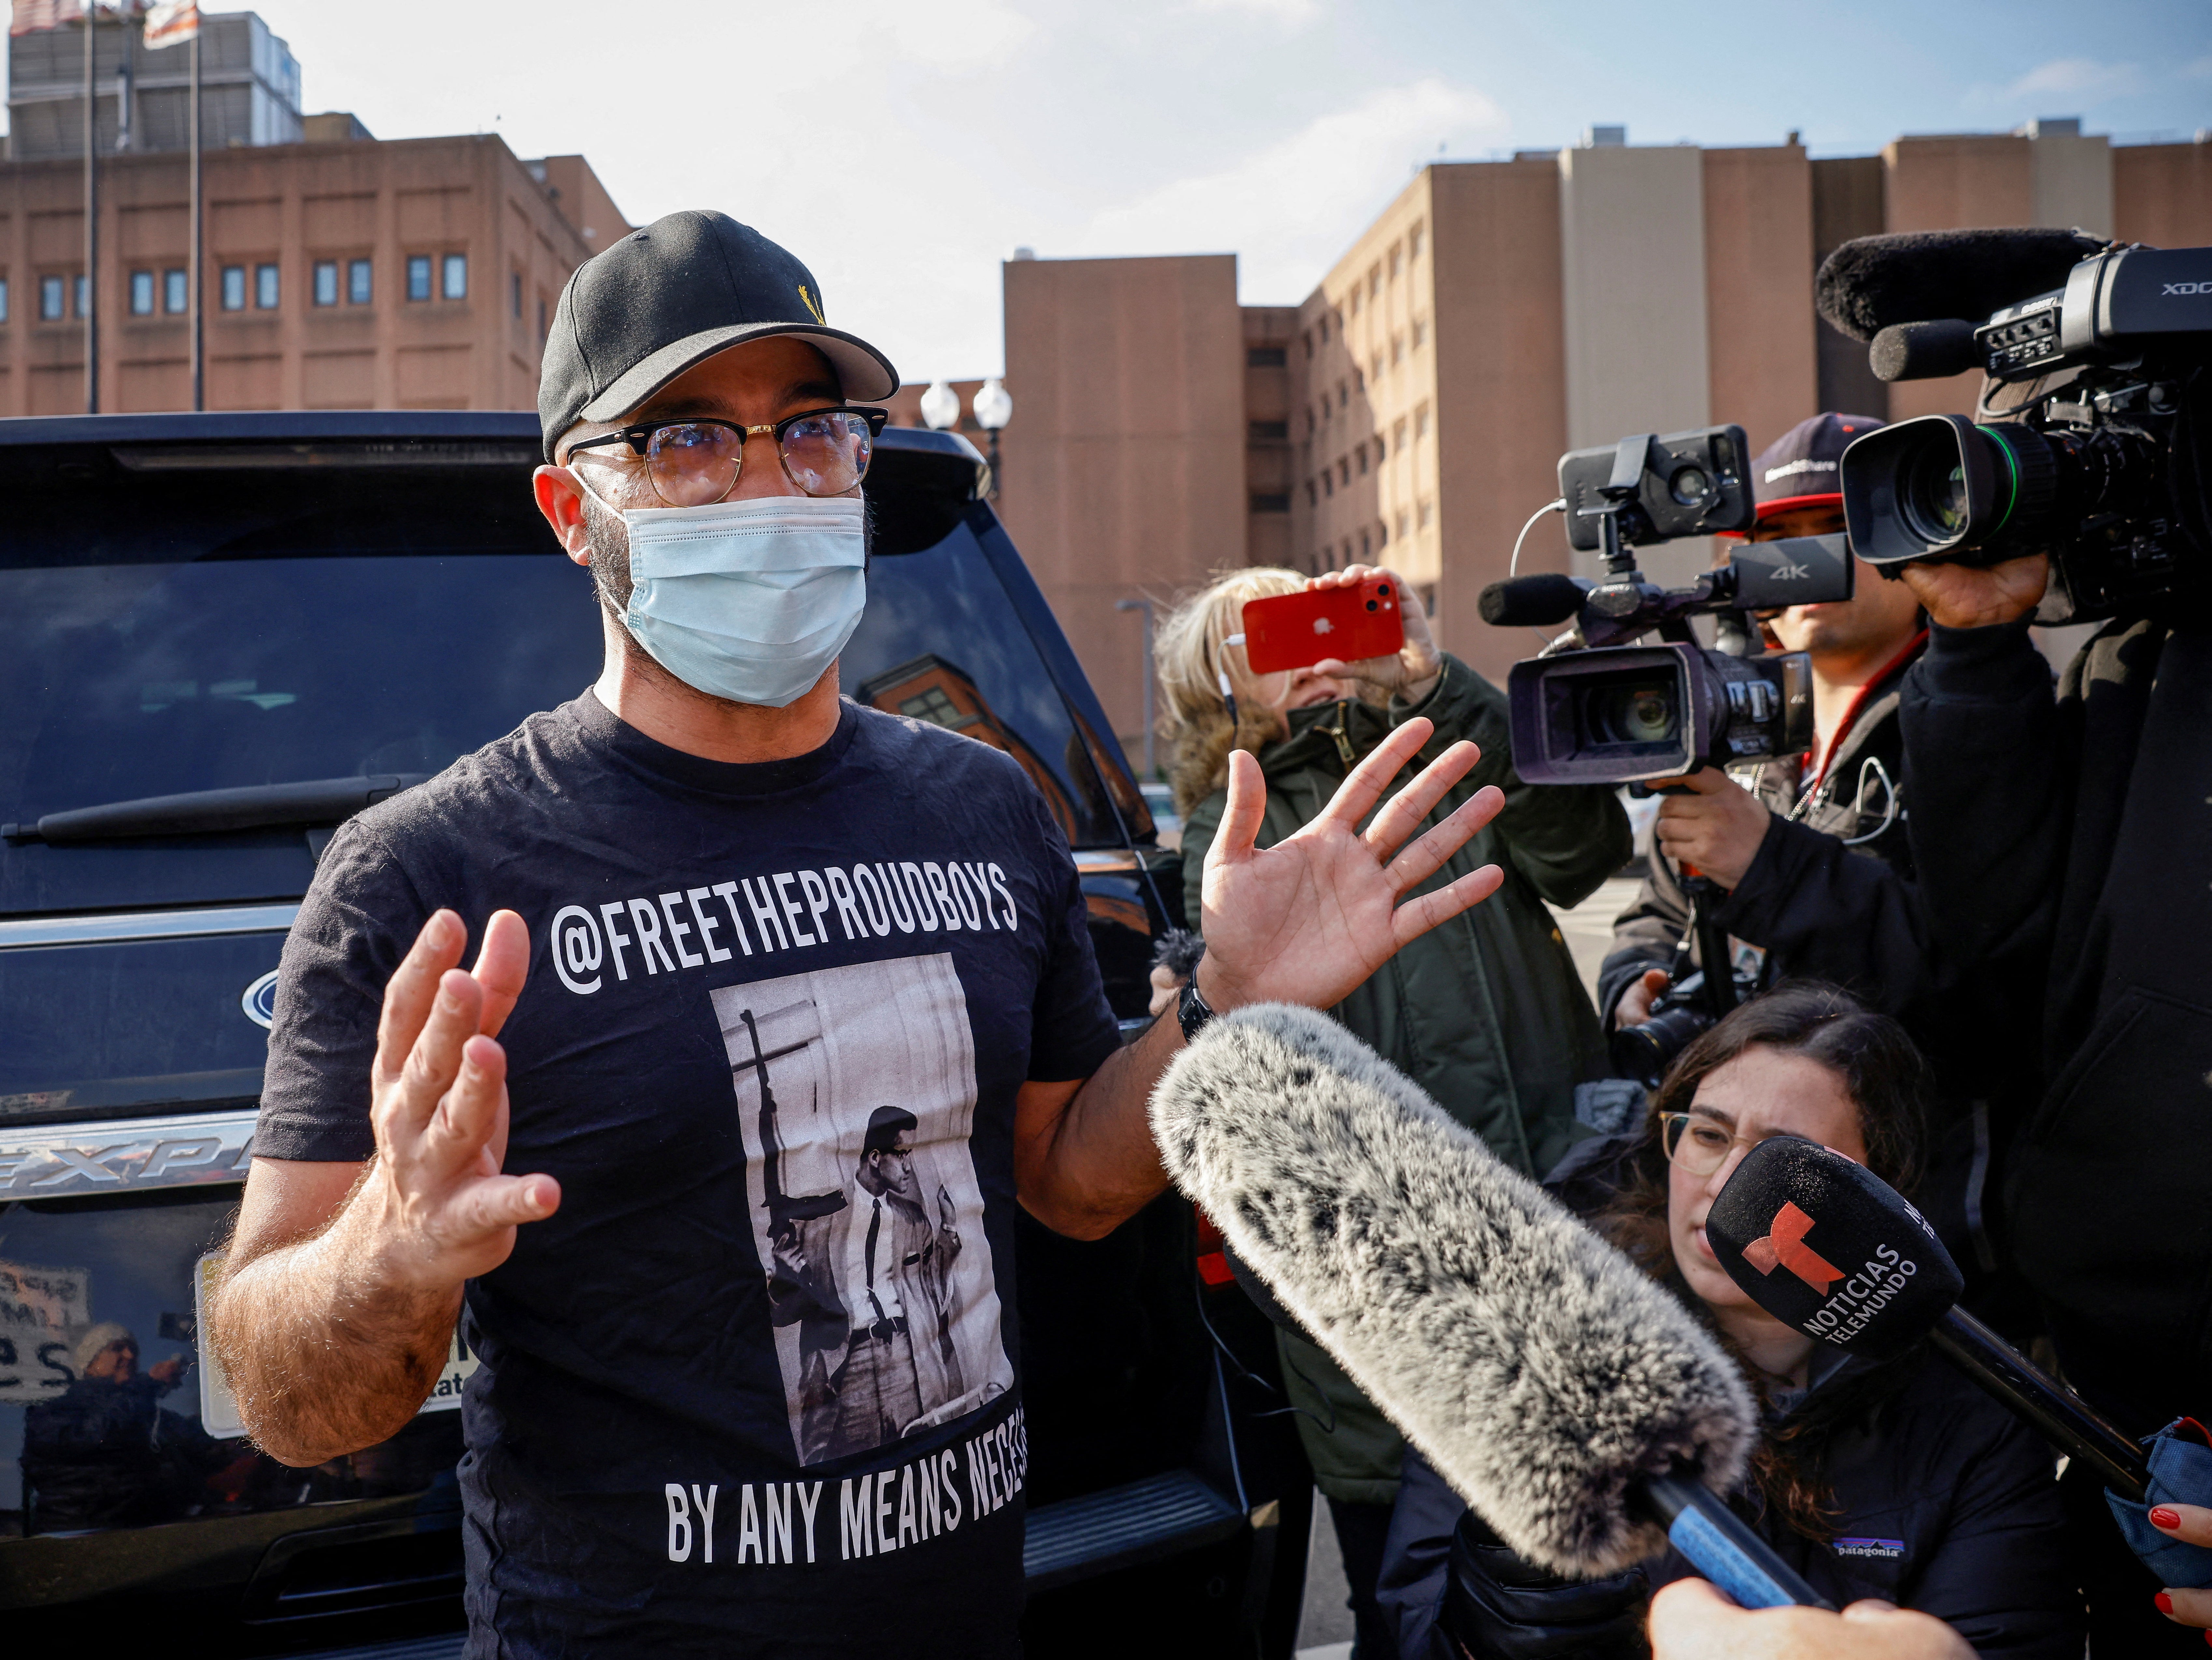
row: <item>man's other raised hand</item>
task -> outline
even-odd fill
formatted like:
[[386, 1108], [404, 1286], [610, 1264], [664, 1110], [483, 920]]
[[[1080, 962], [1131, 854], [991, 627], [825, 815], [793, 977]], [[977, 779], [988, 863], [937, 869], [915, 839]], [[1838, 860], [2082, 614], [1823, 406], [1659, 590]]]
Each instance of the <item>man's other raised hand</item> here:
[[1232, 752], [1222, 824], [1206, 860], [1201, 904], [1207, 951], [1198, 969], [1200, 995], [1219, 1010], [1260, 1001], [1285, 1001], [1324, 1009], [1341, 1000], [1406, 944], [1494, 893], [1504, 880], [1498, 866], [1486, 866], [1437, 891], [1407, 898], [1504, 807], [1503, 792], [1486, 786], [1401, 852], [1418, 824], [1480, 758], [1473, 743], [1455, 743], [1376, 812], [1391, 781], [1431, 738], [1432, 724], [1418, 716], [1397, 728], [1352, 772], [1322, 812], [1272, 848], [1255, 845], [1264, 817], [1266, 790], [1258, 763], [1249, 752]]
[[459, 969], [467, 932], [457, 915], [442, 909], [428, 919], [386, 988], [372, 1076], [372, 1117], [378, 1156], [369, 1180], [381, 1224], [374, 1234], [384, 1267], [396, 1281], [425, 1290], [452, 1288], [497, 1266], [512, 1251], [517, 1225], [551, 1215], [560, 1202], [559, 1183], [548, 1175], [507, 1176], [501, 1171], [509, 1128], [505, 1053], [495, 1037], [524, 988], [530, 949], [526, 926], [514, 912], [501, 910], [490, 916], [473, 970]]

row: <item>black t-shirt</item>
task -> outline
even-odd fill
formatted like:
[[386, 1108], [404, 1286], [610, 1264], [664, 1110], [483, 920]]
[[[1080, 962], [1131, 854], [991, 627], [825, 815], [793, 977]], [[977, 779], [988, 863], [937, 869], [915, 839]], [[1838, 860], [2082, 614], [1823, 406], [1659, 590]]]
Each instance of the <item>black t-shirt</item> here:
[[681, 754], [620, 723], [589, 692], [348, 824], [331, 839], [285, 950], [255, 1151], [262, 1158], [357, 1161], [372, 1152], [368, 1081], [384, 985], [431, 911], [451, 906], [477, 936], [493, 909], [516, 909], [532, 931], [530, 980], [505, 1029], [512, 1120], [505, 1169], [560, 1179], [558, 1213], [522, 1228], [509, 1261], [468, 1286], [462, 1337], [481, 1359], [463, 1400], [472, 1657], [637, 1652], [1001, 1656], [1017, 1653], [1026, 1451], [1015, 1364], [1013, 1114], [1024, 1081], [1087, 1077], [1116, 1046], [1065, 839], [1015, 760], [961, 735], [847, 704], [829, 744], [792, 761], [734, 766]]

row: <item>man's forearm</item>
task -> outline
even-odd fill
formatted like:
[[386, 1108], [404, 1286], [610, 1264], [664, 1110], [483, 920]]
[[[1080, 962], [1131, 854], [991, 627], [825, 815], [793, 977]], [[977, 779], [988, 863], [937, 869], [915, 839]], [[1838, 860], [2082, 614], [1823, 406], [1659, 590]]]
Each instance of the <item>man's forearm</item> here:
[[233, 1258], [210, 1312], [211, 1335], [246, 1430], [258, 1445], [286, 1465], [307, 1466], [374, 1445], [397, 1432], [419, 1409], [443, 1365], [461, 1301], [461, 1287], [422, 1288], [400, 1285], [382, 1267], [374, 1244], [381, 1189], [364, 1180], [327, 1227], [313, 1236], [262, 1250], [240, 1263]]
[[1019, 1185], [1022, 1202], [1041, 1222], [1066, 1236], [1088, 1239], [1101, 1238], [1158, 1195], [1169, 1183], [1149, 1127], [1148, 1102], [1152, 1089], [1182, 1046], [1181, 1029], [1172, 1015], [1158, 1019], [1142, 1037], [1115, 1052], [1060, 1108], [1023, 1150]]

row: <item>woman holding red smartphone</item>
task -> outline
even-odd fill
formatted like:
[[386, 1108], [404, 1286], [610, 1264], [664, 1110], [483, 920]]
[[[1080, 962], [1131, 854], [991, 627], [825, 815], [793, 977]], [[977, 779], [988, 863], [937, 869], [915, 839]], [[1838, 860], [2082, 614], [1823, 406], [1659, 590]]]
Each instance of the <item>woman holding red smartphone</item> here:
[[[1310, 579], [1285, 569], [1248, 569], [1226, 575], [1178, 606], [1162, 626], [1157, 649], [1188, 893], [1195, 897], [1224, 803], [1227, 757], [1237, 747], [1255, 754], [1269, 789], [1260, 845], [1273, 845], [1321, 811], [1347, 773], [1397, 725], [1420, 715], [1436, 725], [1425, 756], [1468, 739], [1483, 751], [1478, 764], [1431, 812], [1440, 821], [1477, 789], [1494, 783], [1506, 794], [1505, 809], [1429, 880], [1437, 886], [1490, 862], [1505, 871], [1504, 886], [1489, 901], [1416, 941], [1332, 1012], [1522, 1172], [1540, 1178], [1585, 1134], [1576, 1126], [1576, 1085], [1607, 1077], [1606, 1044], [1594, 1009], [1545, 903], [1577, 904], [1630, 858], [1626, 815], [1609, 787], [1525, 785], [1512, 770], [1504, 692], [1435, 645], [1419, 594], [1389, 569], [1357, 565]], [[1403, 1448], [1395, 1430], [1320, 1349], [1279, 1333], [1285, 1388], [1341, 1545], [1358, 1627], [1356, 1660], [1392, 1660], [1392, 1641], [1376, 1614], [1373, 1594]], [[1396, 608], [1396, 650], [1346, 660], [1327, 649], [1385, 629], [1385, 605]]]

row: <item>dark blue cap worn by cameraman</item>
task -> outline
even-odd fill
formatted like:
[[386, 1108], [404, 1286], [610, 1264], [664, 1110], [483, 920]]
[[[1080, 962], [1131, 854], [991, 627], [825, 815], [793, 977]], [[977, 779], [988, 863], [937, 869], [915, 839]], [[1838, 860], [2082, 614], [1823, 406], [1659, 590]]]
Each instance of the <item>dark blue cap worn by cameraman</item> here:
[[559, 439], [579, 420], [608, 421], [620, 417], [703, 359], [745, 341], [781, 335], [802, 337], [830, 360], [846, 399], [866, 402], [890, 398], [899, 387], [898, 374], [884, 354], [857, 337], [827, 325], [820, 285], [795, 256], [753, 229], [719, 212], [683, 210], [631, 233], [578, 267], [562, 290], [543, 356], [538, 404], [544, 453], [550, 463]]
[[1880, 418], [1827, 412], [1802, 420], [1760, 453], [1751, 465], [1757, 517], [1801, 507], [1842, 505], [1838, 464], [1845, 447], [1856, 438], [1887, 423]]

